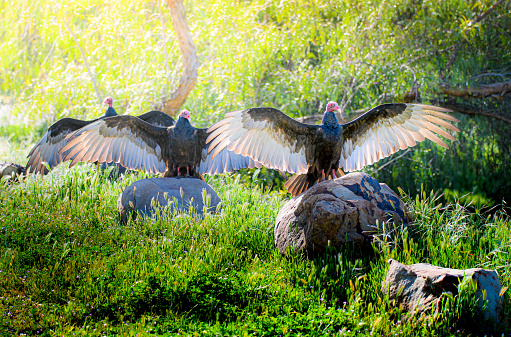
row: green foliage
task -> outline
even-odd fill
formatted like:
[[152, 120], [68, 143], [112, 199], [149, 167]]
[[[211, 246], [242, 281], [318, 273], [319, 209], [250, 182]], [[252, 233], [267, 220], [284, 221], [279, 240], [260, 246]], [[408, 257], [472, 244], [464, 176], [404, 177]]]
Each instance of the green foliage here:
[[212, 177], [207, 180], [218, 192], [224, 203], [221, 214], [195, 218], [188, 214], [165, 214], [144, 220], [130, 220], [127, 225], [119, 225], [115, 202], [122, 189], [144, 175], [126, 175], [118, 180], [109, 180], [108, 175], [97, 173], [95, 165], [80, 165], [70, 170], [58, 166], [48, 177], [30, 176], [0, 189], [0, 293], [0, 329], [11, 334], [88, 334], [94, 336], [119, 333], [205, 335], [279, 335], [391, 335], [456, 335], [458, 330], [473, 334], [506, 332], [511, 324], [510, 318], [511, 298], [506, 291], [503, 295], [503, 323], [496, 326], [482, 320], [469, 287], [462, 283], [458, 296], [446, 296], [440, 313], [422, 321], [410, 320], [382, 294], [380, 288], [387, 269], [387, 259], [394, 258], [405, 264], [423, 262], [455, 268], [481, 267], [498, 270], [503, 286], [510, 287], [511, 222], [505, 213], [471, 213], [457, 202], [441, 208], [437, 196], [422, 193], [413, 200], [405, 199], [416, 221], [411, 227], [388, 226], [373, 246], [365, 250], [356, 250], [351, 246], [308, 260], [293, 254], [282, 258], [273, 245], [273, 220], [284, 201], [277, 192], [265, 193], [258, 187], [227, 176]]
[[[387, 102], [399, 102], [412, 87], [419, 88], [419, 98], [423, 103], [437, 99], [436, 89], [441, 85], [468, 87], [487, 83], [490, 79], [499, 81], [510, 80], [507, 70], [511, 65], [511, 19], [508, 2], [501, 3], [487, 19], [473, 24], [475, 19], [494, 3], [489, 0], [465, 1], [454, 0], [440, 1], [397, 0], [382, 2], [334, 1], [326, 0], [277, 2], [247, 1], [233, 3], [214, 0], [187, 1], [187, 16], [201, 62], [198, 81], [184, 107], [193, 112], [195, 125], [204, 126], [221, 118], [224, 112], [251, 106], [274, 106], [295, 117], [319, 113], [328, 100], [337, 100], [347, 112]], [[91, 0], [86, 2], [23, 2], [18, 6], [0, 3], [2, 41], [0, 51], [0, 89], [7, 102], [14, 100], [13, 113], [29, 117], [30, 128], [24, 128], [11, 140], [16, 141], [39, 124], [43, 128], [62, 117], [94, 118], [102, 113], [80, 47], [83, 51], [102, 96], [113, 95], [118, 113], [138, 114], [161, 104], [178, 83], [180, 69], [179, 50], [168, 9], [160, 2], [146, 0], [124, 6], [118, 3]], [[511, 131], [486, 118], [470, 118], [457, 114], [462, 132], [455, 135], [460, 140], [447, 151], [426, 143], [380, 171], [375, 171], [389, 161], [382, 161], [366, 170], [395, 189], [399, 187], [412, 194], [417, 194], [421, 186], [440, 191], [448, 189], [460, 195], [473, 194], [475, 203], [496, 204], [509, 199], [510, 150], [506, 136]], [[263, 171], [258, 176], [266, 178], [268, 188], [281, 189], [282, 181], [277, 174]], [[483, 100], [484, 109], [495, 109], [505, 96]], [[13, 130], [2, 128], [1, 132], [7, 137]]]
[[[250, 105], [273, 105], [295, 116], [305, 115], [322, 110], [327, 99], [335, 99], [350, 110], [400, 98], [413, 85], [420, 85], [425, 99], [435, 97], [434, 90], [441, 80], [441, 73], [451, 57], [449, 50], [456, 45], [462, 46], [463, 52], [446, 75], [451, 85], [467, 85], [473, 75], [485, 70], [509, 67], [509, 31], [510, 17], [506, 14], [510, 4], [503, 4], [495, 10], [499, 20], [471, 25], [471, 21], [491, 5], [492, 1], [416, 1], [364, 2], [316, 0], [267, 3], [261, 1], [239, 2], [234, 4], [212, 0], [188, 2], [187, 16], [201, 59], [199, 81], [186, 106], [202, 119], [217, 111], [223, 111]], [[121, 111], [137, 111], [148, 108], [151, 103], [158, 105], [176, 83], [180, 66], [178, 47], [168, 11], [161, 3], [148, 0], [123, 6], [116, 3], [92, 1], [71, 3], [48, 2], [10, 6], [5, 1], [0, 9], [5, 23], [2, 28], [1, 88], [6, 94], [18, 93], [16, 109], [36, 119], [53, 119], [65, 116], [82, 117], [86, 112], [90, 118], [100, 113], [87, 70], [71, 31], [77, 35], [102, 93], [114, 96]], [[166, 53], [162, 47], [164, 37], [167, 44]]]

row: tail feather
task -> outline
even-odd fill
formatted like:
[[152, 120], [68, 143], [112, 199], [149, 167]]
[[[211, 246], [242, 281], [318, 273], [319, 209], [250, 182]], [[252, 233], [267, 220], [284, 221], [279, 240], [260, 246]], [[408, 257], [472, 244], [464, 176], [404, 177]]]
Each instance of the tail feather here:
[[292, 197], [294, 197], [302, 193], [315, 184], [316, 180], [315, 178], [306, 174], [302, 174], [300, 175], [295, 175], [288, 180], [284, 185], [289, 193], [291, 193]]
[[[305, 174], [295, 175], [290, 178], [284, 185], [289, 193], [294, 197], [302, 193], [311, 187], [315, 184], [321, 181], [321, 176], [319, 179], [314, 177], [313, 175]], [[338, 168], [335, 173], [335, 177], [332, 177], [332, 173], [331, 170], [327, 176], [327, 180], [333, 179], [344, 176], [345, 174], [342, 169]]]

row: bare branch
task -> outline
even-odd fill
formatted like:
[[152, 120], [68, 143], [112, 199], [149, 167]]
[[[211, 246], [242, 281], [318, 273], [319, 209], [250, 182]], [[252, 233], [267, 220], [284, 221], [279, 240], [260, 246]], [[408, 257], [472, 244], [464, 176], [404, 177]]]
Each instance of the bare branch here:
[[164, 104], [163, 108], [164, 112], [170, 115], [174, 115], [184, 103], [189, 94], [196, 84], [198, 73], [199, 62], [195, 46], [188, 25], [185, 13], [185, 9], [182, 0], [166, 0], [168, 6], [169, 6], [174, 27], [178, 39], [183, 62], [183, 70], [178, 88], [171, 94], [169, 99]]
[[483, 85], [479, 88], [466, 88], [462, 89], [443, 87], [439, 88], [439, 92], [443, 94], [455, 97], [477, 97], [475, 98], [485, 97], [493, 95], [497, 95], [502, 96], [507, 92], [511, 91], [511, 81], [503, 82], [486, 85]]
[[408, 148], [405, 152], [389, 161], [385, 164], [380, 167], [379, 167], [377, 171], [378, 171], [384, 168], [405, 155], [409, 152], [410, 152], [411, 148]]
[[500, 5], [504, 0], [499, 0], [494, 4], [486, 11], [480, 15], [474, 20], [473, 19], [472, 24], [475, 24], [483, 20], [492, 12], [496, 9], [496, 7]]
[[42, 62], [40, 67], [42, 68], [42, 67], [50, 57], [52, 54], [57, 43], [61, 36], [61, 34], [59, 34], [55, 39], [52, 45], [50, 50], [46, 56], [43, 62]]
[[505, 80], [505, 77], [503, 77], [507, 74], [497, 73], [481, 73], [483, 74], [476, 75], [472, 77], [471, 78], [471, 79], [475, 79], [487, 76], [497, 77], [501, 77], [502, 80]]
[[511, 119], [505, 117], [501, 115], [495, 113], [491, 111], [484, 111], [478, 108], [463, 104], [452, 102], [440, 102], [439, 105], [443, 107], [448, 108], [460, 113], [474, 115], [479, 115], [489, 117], [503, 121], [507, 123], [511, 124]]
[[66, 27], [68, 31], [69, 31], [78, 47], [85, 65], [92, 82], [95, 91], [100, 105], [102, 102], [102, 97], [99, 91], [96, 81], [95, 76], [92, 71], [87, 60], [87, 59], [86, 55], [79, 42], [75, 34], [67, 22], [68, 21], [64, 21]]

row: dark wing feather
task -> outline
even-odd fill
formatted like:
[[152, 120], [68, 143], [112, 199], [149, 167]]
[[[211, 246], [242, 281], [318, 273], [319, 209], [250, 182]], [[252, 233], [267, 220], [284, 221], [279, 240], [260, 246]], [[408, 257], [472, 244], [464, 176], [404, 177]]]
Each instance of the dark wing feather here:
[[346, 171], [356, 171], [396, 152], [401, 149], [406, 149], [427, 138], [441, 146], [447, 148], [447, 145], [435, 133], [443, 136], [451, 140], [456, 140], [453, 136], [438, 126], [444, 127], [453, 131], [461, 131], [456, 127], [444, 120], [459, 122], [457, 119], [444, 113], [452, 110], [434, 106], [419, 104], [383, 104], [372, 109], [358, 118], [342, 126], [343, 131], [342, 146], [342, 154], [339, 165]]
[[306, 173], [309, 165], [313, 163], [315, 156], [315, 145], [320, 139], [318, 126], [299, 123], [275, 108], [253, 108], [244, 110], [227, 113], [224, 119], [216, 123], [208, 129], [209, 136], [206, 141], [209, 145], [208, 152], [215, 156], [225, 149], [232, 151], [243, 156], [247, 156], [269, 168], [292, 173]]
[[163, 112], [156, 110], [152, 110], [137, 117], [153, 125], [161, 127], [169, 127], [175, 124], [175, 120], [170, 116], [166, 114]]
[[39, 141], [31, 150], [27, 157], [29, 157], [26, 167], [29, 172], [39, 173], [43, 175], [48, 173], [48, 169], [43, 164], [43, 162], [47, 162], [51, 170], [61, 162], [65, 154], [59, 152], [65, 144], [65, 139], [67, 135], [95, 121], [86, 121], [70, 118], [63, 118], [49, 127], [48, 130]]
[[144, 171], [150, 173], [165, 173], [165, 167], [164, 150], [168, 141], [168, 133], [166, 128], [154, 126], [136, 117], [124, 115], [99, 120], [77, 131], [68, 137], [67, 143], [60, 152], [67, 152], [64, 160], [72, 159], [71, 167], [78, 162], [116, 162], [127, 168]]

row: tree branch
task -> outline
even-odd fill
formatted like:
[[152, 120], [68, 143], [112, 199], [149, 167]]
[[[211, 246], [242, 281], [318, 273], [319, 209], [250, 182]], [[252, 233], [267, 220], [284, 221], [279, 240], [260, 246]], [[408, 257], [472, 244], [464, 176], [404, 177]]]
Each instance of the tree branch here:
[[475, 24], [483, 20], [492, 12], [496, 9], [496, 7], [500, 5], [504, 0], [499, 0], [494, 4], [486, 11], [480, 15], [474, 20], [473, 19], [472, 24]]
[[443, 94], [455, 97], [477, 97], [475, 98], [485, 97], [493, 95], [497, 95], [502, 96], [507, 92], [511, 92], [511, 81], [503, 82], [486, 85], [483, 85], [479, 88], [467, 88], [463, 89], [449, 88], [444, 86], [440, 88], [439, 92]]
[[491, 111], [482, 111], [484, 110], [469, 105], [458, 103], [448, 101], [446, 102], [439, 102], [438, 104], [443, 107], [448, 108], [460, 113], [474, 115], [479, 115], [494, 118], [505, 122], [511, 124], [511, 119], [505, 117], [501, 115], [495, 113]]
[[69, 31], [78, 47], [89, 75], [91, 79], [94, 89], [98, 98], [99, 104], [103, 103], [102, 102], [102, 97], [99, 91], [98, 87], [96, 83], [95, 76], [92, 71], [88, 63], [86, 55], [73, 31], [70, 27], [66, 20], [64, 22], [66, 27], [68, 31]]
[[165, 0], [170, 9], [172, 20], [178, 39], [183, 62], [183, 70], [178, 88], [171, 94], [169, 99], [163, 104], [163, 111], [170, 115], [174, 115], [184, 103], [189, 94], [196, 84], [198, 73], [199, 62], [196, 50], [188, 24], [186, 19], [185, 10], [182, 0]]

